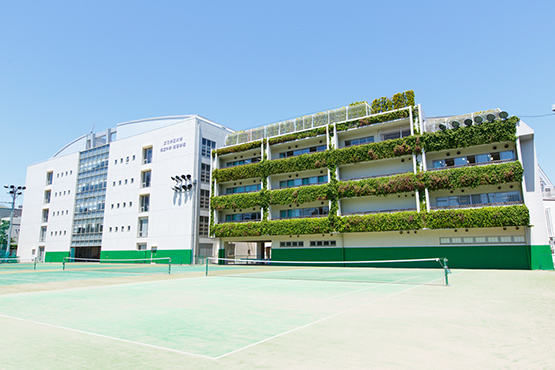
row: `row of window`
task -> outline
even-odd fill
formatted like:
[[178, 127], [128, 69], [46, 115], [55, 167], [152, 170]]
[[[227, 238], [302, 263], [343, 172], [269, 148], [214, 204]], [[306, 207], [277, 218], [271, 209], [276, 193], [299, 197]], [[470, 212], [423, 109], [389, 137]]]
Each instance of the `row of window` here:
[[[46, 185], [50, 185], [53, 183], [53, 179], [54, 175], [53, 171], [50, 171], [46, 173]], [[64, 176], [64, 172], [66, 177], [70, 175], [72, 175], [72, 170], [68, 170], [70, 171], [62, 171], [56, 174], [56, 177], [59, 178]]]
[[329, 207], [326, 206], [322, 207], [314, 207], [294, 209], [282, 210], [280, 212], [280, 218], [299, 218], [314, 217], [318, 217], [328, 215], [329, 211]]
[[346, 147], [365, 144], [374, 142], [374, 136], [370, 136], [366, 137], [349, 140], [345, 140], [345, 147]]
[[525, 243], [525, 236], [482, 236], [478, 237], [440, 237], [440, 244], [498, 244], [500, 243], [505, 244], [517, 244]]
[[482, 194], [450, 196], [446, 197], [436, 197], [436, 207], [453, 207], [462, 206], [483, 205], [499, 203], [518, 202], [522, 201], [521, 195], [519, 191], [511, 191], [507, 192], [487, 193]]
[[[127, 202], [129, 203], [125, 202], [121, 203], [122, 208], [126, 208], [128, 203], [129, 207], [132, 207], [132, 201]], [[120, 208], [120, 203], [112, 203], [111, 205], [111, 209], [118, 208]]]
[[304, 154], [319, 152], [324, 151], [328, 148], [327, 147], [326, 145], [320, 145], [322, 146], [317, 146], [306, 148], [293, 150], [280, 153], [279, 154], [279, 158], [285, 158], [289, 157], [298, 156]]
[[128, 179], [121, 180], [117, 181], [113, 181], [113, 187], [117, 186], [116, 185], [116, 182], [120, 187], [123, 183], [123, 185], [132, 184], [134, 183], [134, 178], [130, 178], [128, 182]]
[[[43, 209], [42, 212], [42, 216], [41, 221], [44, 223], [48, 222], [50, 213], [49, 210], [50, 209]], [[51, 213], [52, 217], [63, 215], [68, 215], [68, 210], [62, 210], [60, 211], [55, 211]]]
[[249, 193], [248, 192], [260, 191], [261, 189], [261, 184], [252, 184], [254, 185], [241, 186], [229, 188], [226, 189], [226, 194]]
[[[316, 241], [310, 241], [309, 244], [311, 247], [330, 246], [336, 246], [336, 241], [334, 240], [320, 240]], [[304, 247], [304, 242], [302, 241], [289, 241], [285, 242], [280, 242], [280, 247]]]
[[259, 157], [253, 157], [253, 158], [237, 160], [226, 163], [226, 167], [232, 167], [247, 164], [256, 163], [260, 162], [261, 158]]
[[433, 161], [433, 168], [440, 168], [456, 166], [463, 166], [471, 164], [486, 163], [496, 161], [507, 161], [516, 159], [514, 150], [508, 150], [510, 151], [497, 152], [482, 154], [465, 156], [453, 158], [449, 158]]
[[279, 183], [279, 187], [282, 188], [292, 187], [306, 185], [310, 185], [327, 183], [328, 179], [328, 175], [324, 175], [322, 176], [318, 176], [302, 178], [280, 181]]
[[259, 212], [248, 212], [250, 213], [230, 214], [226, 215], [225, 218], [225, 222], [236, 222], [255, 221], [260, 221], [261, 219], [261, 213]]
[[[120, 232], [124, 232], [125, 230], [125, 226], [121, 226], [119, 229], [117, 225], [114, 229], [116, 233], [117, 231], [118, 233], [118, 229]], [[127, 227], [127, 232], [129, 232], [131, 231], [131, 227], [129, 224]], [[109, 232], [112, 232], [113, 228], [114, 227], [109, 227]]]
[[[130, 162], [130, 156], [127, 156], [125, 162], [126, 164]], [[120, 165], [121, 163], [122, 165], [124, 160], [122, 156], [119, 161]], [[132, 161], [135, 161], [136, 157], [135, 155], [132, 155], [131, 158]], [[118, 163], [118, 159], [115, 159], [114, 162], [115, 165], [119, 164]], [[145, 151], [145, 149], [143, 149], [143, 154]], [[150, 149], [152, 148], [148, 148], [146, 149]], [[149, 161], [148, 163], [150, 163]], [[151, 159], [151, 156], [150, 157]]]

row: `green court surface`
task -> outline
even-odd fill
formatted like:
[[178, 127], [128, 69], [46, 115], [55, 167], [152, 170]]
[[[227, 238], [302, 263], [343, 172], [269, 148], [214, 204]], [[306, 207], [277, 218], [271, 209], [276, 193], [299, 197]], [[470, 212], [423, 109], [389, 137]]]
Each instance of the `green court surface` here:
[[[356, 281], [349, 277], [333, 281], [308, 278], [310, 270], [295, 268], [292, 274], [278, 269], [260, 277], [265, 268], [244, 275], [227, 266], [215, 266], [214, 276], [204, 276], [204, 266], [172, 266], [172, 275], [160, 273], [145, 274], [78, 269], [67, 271], [40, 266], [37, 270], [0, 270], [0, 345], [3, 351], [0, 361], [1, 369], [130, 368], [346, 368], [420, 367], [427, 368], [509, 367], [546, 368], [553, 364], [552, 348], [555, 343], [555, 321], [551, 312], [555, 306], [555, 273], [546, 271], [456, 271], [450, 278], [452, 286], [441, 286], [441, 271], [388, 269], [371, 269], [361, 272], [384, 280], [377, 283]], [[328, 270], [325, 277], [335, 279], [336, 272]]]

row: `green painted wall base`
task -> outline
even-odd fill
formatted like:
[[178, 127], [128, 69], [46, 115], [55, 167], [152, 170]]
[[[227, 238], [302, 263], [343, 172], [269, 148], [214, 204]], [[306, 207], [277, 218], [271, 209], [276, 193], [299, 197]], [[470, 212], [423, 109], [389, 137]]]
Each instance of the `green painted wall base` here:
[[[450, 268], [489, 269], [534, 269], [553, 270], [553, 263], [549, 246], [504, 245], [500, 246], [486, 245], [488, 246], [453, 246], [423, 247], [388, 247], [366, 248], [310, 248], [288, 249], [272, 249], [272, 259], [276, 261], [344, 261], [385, 260], [432, 258], [441, 258], [446, 257]], [[422, 264], [411, 267], [429, 267], [429, 264]], [[400, 264], [393, 267], [401, 267], [404, 265]]]
[[171, 257], [171, 264], [190, 264], [192, 260], [192, 253], [190, 249], [185, 249], [181, 250], [157, 250], [153, 255], [150, 250], [142, 250], [106, 251], [101, 251], [101, 259], [151, 259], [151, 253], [153, 258], [162, 258]]
[[70, 255], [69, 251], [65, 252], [45, 252], [44, 262], [62, 262], [64, 257], [69, 257]]

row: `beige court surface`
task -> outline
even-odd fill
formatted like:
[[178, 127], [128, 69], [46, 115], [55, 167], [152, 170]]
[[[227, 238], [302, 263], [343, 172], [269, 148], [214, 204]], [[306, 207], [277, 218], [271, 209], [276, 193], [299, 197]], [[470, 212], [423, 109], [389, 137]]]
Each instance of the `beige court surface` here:
[[[555, 273], [551, 271], [455, 270], [450, 277], [451, 286], [406, 283], [408, 278], [398, 275], [393, 283], [357, 283], [353, 282], [214, 276], [204, 277], [200, 267], [183, 267], [172, 274], [128, 275], [84, 273], [52, 271], [8, 271], [0, 267], [0, 369], [198, 369], [295, 368], [299, 369], [358, 368], [509, 368], [543, 369], [555, 367]], [[389, 272], [380, 268], [380, 275]], [[430, 276], [430, 283], [438, 276]]]

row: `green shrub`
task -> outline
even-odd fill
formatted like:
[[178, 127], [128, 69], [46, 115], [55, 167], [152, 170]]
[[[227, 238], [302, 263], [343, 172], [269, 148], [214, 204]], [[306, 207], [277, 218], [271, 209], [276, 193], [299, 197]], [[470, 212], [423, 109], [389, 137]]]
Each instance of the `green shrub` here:
[[464, 148], [478, 145], [509, 141], [513, 143], [516, 139], [516, 124], [520, 119], [517, 117], [511, 117], [504, 121], [499, 120], [489, 123], [483, 123], [479, 125], [474, 125], [467, 127], [463, 127], [455, 129], [422, 134], [422, 140], [426, 151], [429, 152], [451, 149]]
[[422, 214], [415, 212], [397, 212], [395, 213], [383, 213], [367, 215], [357, 215], [341, 217], [336, 231], [343, 233], [354, 232], [370, 232], [385, 231], [408, 230], [414, 230], [423, 228], [423, 219]]
[[529, 211], [525, 205], [516, 205], [515, 206], [497, 207], [488, 207], [472, 209], [440, 210], [430, 212], [425, 215], [425, 226], [431, 229], [479, 228], [514, 226], [528, 226], [530, 222]]

